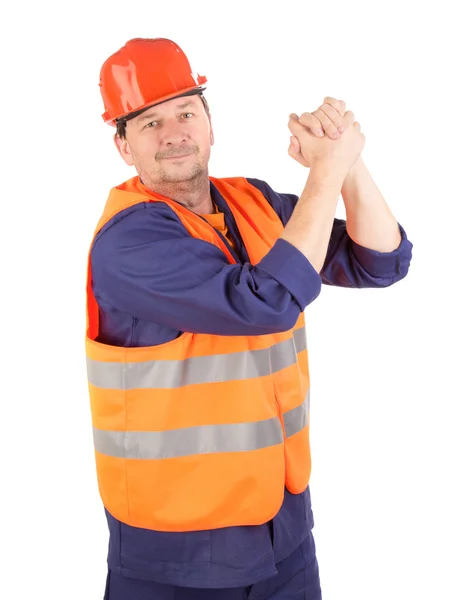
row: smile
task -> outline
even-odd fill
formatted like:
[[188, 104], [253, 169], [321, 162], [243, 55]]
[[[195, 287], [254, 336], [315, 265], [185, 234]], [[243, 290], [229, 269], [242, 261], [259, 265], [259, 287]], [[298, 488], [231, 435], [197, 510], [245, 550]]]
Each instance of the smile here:
[[185, 158], [191, 156], [191, 154], [187, 154], [185, 155], [176, 156], [168, 157], [164, 158], [164, 160], [176, 160]]

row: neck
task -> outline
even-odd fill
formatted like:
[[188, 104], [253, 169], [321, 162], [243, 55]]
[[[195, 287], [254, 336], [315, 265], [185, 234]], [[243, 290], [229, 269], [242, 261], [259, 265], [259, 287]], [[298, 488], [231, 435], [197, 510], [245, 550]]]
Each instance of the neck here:
[[151, 190], [175, 201], [181, 204], [192, 211], [198, 214], [209, 214], [214, 212], [210, 191], [210, 182], [207, 172], [204, 177], [181, 182], [162, 182], [158, 185], [147, 185]]

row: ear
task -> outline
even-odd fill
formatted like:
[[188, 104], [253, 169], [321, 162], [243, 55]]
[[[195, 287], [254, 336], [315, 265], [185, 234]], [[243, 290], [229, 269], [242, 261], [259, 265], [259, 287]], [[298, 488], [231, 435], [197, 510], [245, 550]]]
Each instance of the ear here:
[[114, 142], [116, 147], [122, 158], [128, 166], [134, 166], [133, 158], [130, 151], [130, 147], [128, 142], [126, 139], [122, 139], [116, 134], [114, 134]]
[[210, 144], [211, 146], [214, 145], [214, 135], [211, 118], [209, 114], [209, 116], [210, 130]]

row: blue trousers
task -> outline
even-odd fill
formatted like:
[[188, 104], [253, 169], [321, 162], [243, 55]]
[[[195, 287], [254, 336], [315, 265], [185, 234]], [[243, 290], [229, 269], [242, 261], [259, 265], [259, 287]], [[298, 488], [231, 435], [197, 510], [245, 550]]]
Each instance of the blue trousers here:
[[321, 600], [321, 593], [319, 571], [315, 550], [314, 536], [310, 533], [303, 543], [288, 557], [276, 565], [278, 574], [270, 578], [246, 587], [218, 589], [210, 588], [200, 589], [168, 585], [118, 575], [109, 571], [104, 600]]

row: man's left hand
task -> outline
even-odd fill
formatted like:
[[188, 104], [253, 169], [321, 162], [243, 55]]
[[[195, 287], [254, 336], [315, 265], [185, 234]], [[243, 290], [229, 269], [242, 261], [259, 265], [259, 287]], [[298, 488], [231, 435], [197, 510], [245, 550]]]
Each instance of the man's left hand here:
[[322, 105], [315, 111], [311, 113], [307, 112], [303, 113], [299, 118], [299, 122], [308, 128], [318, 137], [322, 137], [326, 134], [333, 139], [337, 139], [344, 130], [342, 118], [346, 110], [346, 105], [344, 101], [329, 97], [325, 97]]
[[[324, 137], [325, 134], [332, 139], [338, 139], [344, 131], [343, 122], [342, 118], [346, 111], [346, 105], [344, 101], [329, 97], [325, 97], [322, 105], [312, 113], [308, 112], [303, 113], [299, 118], [299, 123], [305, 126], [317, 137]], [[301, 155], [299, 142], [293, 135], [290, 139], [290, 145], [291, 155], [304, 166], [309, 166]]]

